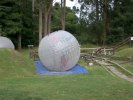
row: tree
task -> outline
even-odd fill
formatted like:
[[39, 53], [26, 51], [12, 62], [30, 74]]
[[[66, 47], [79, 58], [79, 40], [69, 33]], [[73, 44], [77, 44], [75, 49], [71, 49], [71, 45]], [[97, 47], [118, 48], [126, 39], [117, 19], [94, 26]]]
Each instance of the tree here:
[[62, 30], [65, 30], [65, 19], [66, 7], [66, 0], [61, 0], [61, 20]]
[[43, 36], [44, 36], [50, 33], [51, 27], [50, 28], [51, 24], [51, 16], [52, 8], [53, 0], [45, 0], [45, 3], [43, 7], [43, 24], [44, 22], [43, 27], [43, 33], [44, 31]]
[[[11, 38], [19, 50], [20, 48], [21, 50], [21, 42], [23, 46], [27, 44], [26, 43], [25, 41], [28, 39], [24, 38], [32, 34], [33, 37], [32, 30], [32, 13], [30, 9], [31, 9], [31, 6], [28, 5], [32, 3], [28, 0], [5, 0], [3, 1], [4, 0], [0, 1], [0, 23], [2, 36], [3, 35]], [[21, 41], [22, 39], [22, 43]]]
[[[18, 37], [18, 41], [20, 38], [20, 36], [22, 27], [22, 23], [21, 21], [22, 15], [20, 11], [20, 6], [19, 4], [20, 2], [11, 1], [7, 0], [3, 0], [5, 1], [0, 1], [1, 8], [0, 23], [2, 27], [2, 33], [3, 33], [2, 35], [16, 34]], [[18, 48], [21, 49], [20, 40], [18, 43]], [[15, 9], [16, 6], [18, 9]]]
[[94, 43], [97, 43], [98, 44], [102, 42], [103, 40], [102, 35], [103, 37], [103, 19], [102, 15], [103, 11], [102, 12], [103, 8], [103, 5], [100, 0], [79, 0], [79, 2], [81, 5], [79, 12], [80, 10], [80, 17], [79, 21], [81, 26], [83, 26], [82, 29], [83, 29], [82, 31], [84, 30], [85, 33], [83, 34], [88, 34], [88, 41], [90, 41]]
[[109, 10], [108, 6], [109, 8], [108, 0], [103, 0], [103, 6], [104, 20], [104, 26], [103, 39], [103, 45], [107, 44], [106, 43], [106, 40], [107, 36], [106, 36], [109, 32], [109, 21], [108, 8]]
[[[38, 25], [39, 35], [39, 43], [44, 35], [45, 36], [51, 32], [51, 14], [53, 5], [51, 4], [53, 4], [53, 0], [32, 0], [32, 9], [36, 15], [40, 16], [38, 17], [39, 21]], [[38, 11], [35, 11], [35, 9], [36, 8]], [[39, 12], [39, 14], [37, 13], [36, 12]]]
[[55, 30], [63, 29], [68, 31], [72, 33], [78, 39], [80, 43], [86, 43], [90, 42], [100, 44], [112, 43], [120, 41], [127, 37], [133, 35], [133, 26], [132, 21], [133, 23], [132, 15], [133, 17], [133, 11], [132, 7], [133, 3], [131, 0], [78, 0], [81, 5], [81, 8], [73, 7], [73, 10], [65, 6], [65, 4], [66, 0], [61, 0], [61, 4], [57, 3], [56, 2], [53, 8], [53, 0], [1, 0], [0, 3], [0, 35], [3, 35], [11, 38], [17, 47], [21, 48], [21, 43], [23, 47], [29, 44], [33, 43], [38, 44], [38, 40], [35, 38], [39, 38], [39, 42], [42, 38], [42, 37], [48, 34], [52, 31], [57, 31]]
[[[97, 38], [94, 40], [98, 43], [102, 43], [104, 45], [106, 42], [107, 35], [109, 34], [109, 11], [112, 0], [79, 0], [80, 5], [81, 3], [80, 14], [80, 19], [81, 21], [79, 22], [83, 22], [83, 20], [85, 24], [86, 22], [86, 27], [88, 27], [88, 30], [92, 30], [91, 31], [90, 34], [91, 34], [95, 37], [92, 38]], [[94, 31], [91, 29], [94, 29], [95, 27], [95, 30], [98, 30], [96, 31]], [[100, 29], [101, 28], [103, 29]]]
[[42, 37], [42, 24], [43, 26], [42, 19], [42, 7], [43, 6], [39, 5], [39, 43], [41, 41]]
[[96, 20], [98, 23], [99, 19], [99, 1], [97, 0], [95, 0], [96, 13]]
[[[67, 7], [65, 9], [65, 22], [64, 26], [65, 24], [65, 28], [68, 32], [69, 31], [73, 33], [72, 31], [76, 31], [76, 29], [75, 28], [78, 23], [78, 19], [74, 12], [75, 11], [71, 11], [73, 10]], [[61, 9], [61, 7], [59, 3], [55, 3], [54, 8], [53, 6], [52, 20], [51, 19], [52, 23], [52, 31], [54, 31], [62, 29], [62, 23], [59, 21], [61, 20], [60, 15], [63, 13], [60, 13]]]
[[133, 35], [133, 26], [132, 21], [133, 23], [132, 15], [133, 17], [133, 11], [132, 7], [133, 3], [132, 0], [112, 0], [114, 1], [112, 5], [112, 7], [110, 11], [111, 15], [110, 13], [111, 17], [110, 24], [110, 33], [107, 38], [108, 39], [108, 43], [115, 43], [123, 40], [128, 37]]

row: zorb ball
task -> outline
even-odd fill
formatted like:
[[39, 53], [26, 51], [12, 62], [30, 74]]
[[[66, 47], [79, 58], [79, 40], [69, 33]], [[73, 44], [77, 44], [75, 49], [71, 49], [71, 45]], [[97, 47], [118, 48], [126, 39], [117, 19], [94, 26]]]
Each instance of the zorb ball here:
[[0, 48], [7, 48], [14, 49], [14, 45], [11, 40], [5, 37], [0, 36]]
[[38, 49], [39, 55], [40, 60], [47, 69], [51, 71], [65, 71], [70, 69], [76, 65], [79, 59], [80, 55], [80, 47], [78, 42], [74, 36], [68, 32], [66, 31], [61, 30], [59, 31], [54, 32], [49, 35], [45, 36], [41, 41], [39, 45], [39, 51]]

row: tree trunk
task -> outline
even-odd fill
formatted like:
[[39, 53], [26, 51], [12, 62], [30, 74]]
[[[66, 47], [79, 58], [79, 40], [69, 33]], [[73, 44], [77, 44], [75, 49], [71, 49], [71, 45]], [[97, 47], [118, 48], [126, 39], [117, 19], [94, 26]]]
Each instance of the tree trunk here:
[[66, 6], [66, 0], [61, 0], [61, 20], [62, 30], [65, 30], [65, 18]]
[[42, 8], [40, 4], [39, 9], [39, 43], [41, 41], [42, 37]]
[[96, 20], [98, 23], [99, 19], [99, 5], [98, 0], [95, 0], [96, 8]]
[[21, 50], [21, 35], [22, 34], [18, 33], [18, 50]]
[[47, 29], [48, 25], [47, 27], [48, 20], [47, 16], [48, 18], [48, 15], [46, 11], [46, 9], [44, 10], [45, 12], [42, 14], [44, 14], [43, 19], [43, 23], [44, 21], [43, 26], [43, 33], [44, 31], [43, 36], [46, 36], [48, 32], [47, 33]]
[[48, 28], [47, 26], [48, 30], [47, 28], [47, 33], [50, 34], [51, 30], [51, 11], [48, 17]]
[[35, 0], [32, 0], [32, 12], [34, 12], [35, 6]]
[[51, 20], [52, 8], [53, 0], [51, 0], [49, 5], [48, 12], [48, 17], [47, 21], [48, 19], [47, 28], [47, 34], [50, 34], [51, 30]]
[[108, 1], [106, 0], [104, 0], [104, 9], [103, 7], [104, 11], [104, 26], [103, 39], [103, 45], [107, 44], [106, 43], [106, 36], [109, 32], [109, 21], [108, 16], [109, 18], [108, 13]]
[[43, 28], [43, 36], [45, 36], [50, 33], [51, 27], [50, 29], [51, 25], [51, 14], [52, 8], [53, 0], [49, 0], [48, 5], [45, 5], [44, 10], [44, 11], [43, 15], [44, 13], [43, 18], [43, 23], [44, 21]]

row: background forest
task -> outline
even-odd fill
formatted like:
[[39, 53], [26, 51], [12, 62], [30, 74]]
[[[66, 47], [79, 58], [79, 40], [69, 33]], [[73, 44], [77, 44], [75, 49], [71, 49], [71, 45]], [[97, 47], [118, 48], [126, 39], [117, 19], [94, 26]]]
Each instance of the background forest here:
[[133, 0], [78, 0], [79, 4], [81, 5], [80, 8], [75, 6], [71, 8], [65, 6], [66, 2], [66, 0], [61, 0], [61, 3], [56, 2], [56, 0], [0, 0], [0, 35], [8, 37], [13, 41], [16, 46], [16, 48], [21, 49], [21, 45], [23, 47], [27, 47], [27, 45], [32, 44], [37, 46], [42, 37], [54, 31], [60, 30], [62, 29], [68, 31], [74, 35], [78, 40], [80, 44], [84, 44], [91, 43], [99, 45], [111, 45], [120, 41], [121, 41], [126, 38], [133, 35], [133, 4]]

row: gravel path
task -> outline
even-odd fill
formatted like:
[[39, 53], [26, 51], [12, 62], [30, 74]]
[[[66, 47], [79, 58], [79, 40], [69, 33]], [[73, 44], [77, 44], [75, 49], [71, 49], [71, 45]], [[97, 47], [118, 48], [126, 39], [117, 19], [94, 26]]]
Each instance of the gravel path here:
[[130, 82], [133, 82], [133, 77], [129, 77], [121, 72], [119, 71], [114, 67], [108, 63], [104, 62], [106, 61], [101, 61], [97, 60], [96, 62], [102, 65], [106, 66], [107, 70], [108, 69], [117, 76]]
[[106, 66], [110, 71], [119, 77], [126, 80], [130, 82], [133, 82], [133, 78], [127, 76], [121, 72], [116, 69], [115, 67], [111, 66]]

